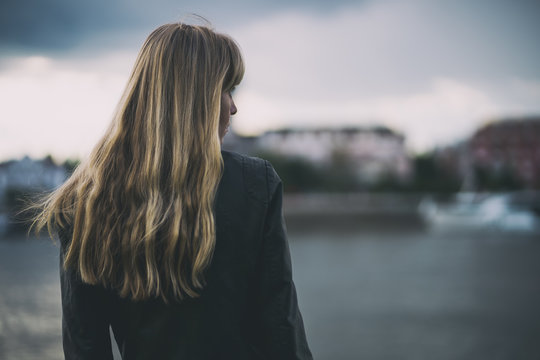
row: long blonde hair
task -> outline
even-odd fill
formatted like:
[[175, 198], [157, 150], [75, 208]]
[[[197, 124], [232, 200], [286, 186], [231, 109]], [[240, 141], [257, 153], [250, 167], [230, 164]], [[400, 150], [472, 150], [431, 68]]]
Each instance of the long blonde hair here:
[[231, 38], [206, 27], [183, 24], [167, 24], [158, 28], [149, 35], [138, 56], [132, 73], [109, 130], [96, 146], [86, 162], [81, 164], [66, 183], [43, 200], [41, 210], [34, 223], [37, 230], [47, 227], [50, 233], [69, 229], [72, 237], [65, 250], [63, 267], [77, 270], [83, 282], [100, 285], [117, 290], [121, 296], [137, 300], [160, 297], [165, 300], [196, 297], [205, 284], [204, 271], [209, 265], [215, 245], [214, 199], [223, 169], [218, 128], [222, 92], [231, 90], [243, 77], [244, 67], [239, 48]]

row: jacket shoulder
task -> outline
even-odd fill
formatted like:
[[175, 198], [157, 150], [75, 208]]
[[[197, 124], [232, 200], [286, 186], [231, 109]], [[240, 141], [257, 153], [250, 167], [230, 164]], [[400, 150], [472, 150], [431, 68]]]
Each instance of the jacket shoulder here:
[[273, 167], [268, 161], [257, 157], [252, 157], [237, 153], [228, 151], [222, 151], [223, 160], [226, 168], [231, 167], [241, 169], [244, 183], [248, 194], [255, 199], [264, 203], [268, 203], [278, 185], [282, 182]]

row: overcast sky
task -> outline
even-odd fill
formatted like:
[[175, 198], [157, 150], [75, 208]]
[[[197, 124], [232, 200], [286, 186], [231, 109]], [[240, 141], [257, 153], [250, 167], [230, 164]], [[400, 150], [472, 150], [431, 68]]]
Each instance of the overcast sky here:
[[404, 134], [410, 151], [422, 151], [466, 138], [480, 125], [497, 118], [540, 114], [540, 4], [534, 0], [471, 0], [439, 1], [435, 0], [329, 1], [291, 0], [267, 1], [230, 0], [226, 2], [186, 0], [128, 1], [95, 0], [86, 2], [66, 0], [2, 0], [0, 6], [0, 160], [27, 154], [37, 157], [50, 153], [61, 159], [86, 156], [109, 124], [139, 48], [150, 31], [161, 23], [185, 20], [196, 22], [189, 14], [196, 13], [209, 19], [217, 30], [230, 34], [239, 42], [246, 60], [246, 76], [236, 95], [238, 113], [233, 119], [233, 129], [242, 134], [257, 134], [270, 129], [307, 126], [386, 125]]

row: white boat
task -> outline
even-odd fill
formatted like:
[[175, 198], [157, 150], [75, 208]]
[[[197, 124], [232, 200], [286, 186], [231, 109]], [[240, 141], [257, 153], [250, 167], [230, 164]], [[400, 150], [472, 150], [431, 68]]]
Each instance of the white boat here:
[[497, 194], [467, 193], [458, 193], [452, 202], [443, 204], [437, 203], [430, 198], [424, 199], [419, 206], [419, 210], [433, 227], [454, 227], [485, 229], [493, 229], [505, 231], [509, 231], [532, 232], [540, 230], [540, 220], [534, 213], [531, 208], [517, 204], [513, 200], [513, 194], [509, 193]]

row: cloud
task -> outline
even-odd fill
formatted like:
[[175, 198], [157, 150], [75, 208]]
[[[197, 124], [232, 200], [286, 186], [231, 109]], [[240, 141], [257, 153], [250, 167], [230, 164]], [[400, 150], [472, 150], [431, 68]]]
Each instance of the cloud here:
[[449, 143], [467, 137], [480, 124], [487, 119], [501, 113], [502, 109], [490, 96], [479, 89], [452, 79], [433, 79], [427, 91], [403, 95], [392, 95], [341, 101], [337, 100], [319, 103], [306, 101], [275, 99], [248, 92], [240, 93], [237, 102], [239, 113], [233, 121], [234, 129], [240, 133], [253, 134], [272, 128], [307, 126], [342, 126], [346, 125], [367, 126], [383, 124], [402, 132], [406, 135], [409, 147], [416, 151], [422, 151], [439, 144]]
[[[490, 117], [540, 112], [540, 104], [533, 90], [540, 82], [540, 48], [537, 42], [531, 42], [531, 29], [539, 27], [523, 9], [493, 1], [490, 6], [480, 9], [462, 2], [450, 6], [435, 2], [412, 1], [404, 2], [387, 1], [367, 4], [362, 7], [347, 7], [328, 15], [289, 12], [273, 15], [249, 24], [240, 25], [231, 31], [244, 50], [247, 66], [245, 81], [238, 94], [239, 112], [235, 121], [235, 128], [242, 133], [257, 133], [268, 128], [314, 124], [362, 124], [380, 121], [405, 132], [412, 148], [421, 149], [467, 136], [474, 128]], [[511, 13], [515, 27], [501, 27], [497, 19], [505, 19]]]
[[131, 25], [141, 20], [135, 12], [129, 10], [122, 1], [115, 1], [99, 0], [87, 1], [53, 0], [49, 1], [33, 0], [20, 1], [16, 0], [3, 0], [0, 4], [0, 45], [5, 49], [35, 49], [39, 50], [48, 49], [57, 50], [71, 47], [95, 33], [105, 32]]
[[345, 7], [331, 14], [314, 14], [290, 11], [263, 18], [248, 24], [240, 24], [231, 32], [245, 51], [247, 65], [246, 86], [254, 84], [265, 89], [263, 95], [274, 96], [294, 94], [296, 98], [318, 100], [351, 98], [425, 90], [433, 77], [464, 78], [481, 81], [503, 78], [540, 78], [540, 42], [532, 40], [532, 27], [540, 33], [540, 24], [531, 25], [522, 11], [514, 11], [513, 21], [523, 20], [528, 26], [521, 24], [502, 26], [489, 20], [504, 16], [487, 7], [483, 15], [463, 4], [455, 9], [439, 8], [417, 1], [405, 1], [399, 2], [383, 1], [359, 7]]
[[153, 28], [163, 23], [190, 19], [189, 15], [195, 13], [206, 17], [213, 23], [219, 26], [241, 22], [289, 9], [299, 9], [303, 11], [325, 11], [351, 3], [360, 4], [357, 0], [342, 0], [329, 2], [324, 0], [313, 1], [309, 0], [261, 0], [257, 1], [243, 0], [232, 0], [225, 3], [218, 0], [212, 0], [203, 2], [196, 0], [185, 0], [181, 2], [174, 0], [155, 0], [150, 2], [143, 0], [101, 0], [83, 1], [61, 0], [1, 0], [0, 5], [0, 49], [6, 51], [23, 52], [63, 51], [71, 49], [87, 42], [91, 44], [94, 37], [103, 39], [112, 36], [116, 45], [122, 45], [126, 40], [133, 45], [133, 34], [148, 33]]
[[[0, 48], [19, 46], [34, 49], [70, 49], [68, 53], [42, 51], [46, 55], [3, 57], [0, 72], [1, 122], [0, 157], [51, 153], [63, 156], [86, 154], [106, 128], [132, 65], [136, 51], [146, 35], [145, 27], [171, 20], [171, 14], [180, 14], [187, 8], [216, 20], [216, 28], [228, 32], [237, 40], [245, 53], [247, 72], [235, 99], [240, 111], [233, 119], [234, 128], [243, 133], [256, 133], [277, 127], [383, 123], [404, 132], [411, 147], [418, 150], [464, 137], [489, 117], [540, 113], [540, 42], [533, 41], [538, 28], [536, 7], [526, 0], [523, 7], [497, 0], [479, 7], [468, 2], [416, 1], [366, 1], [359, 4], [344, 0], [326, 6], [322, 0], [314, 3], [298, 0], [288, 5], [263, 1], [234, 0], [225, 7], [216, 1], [198, 5], [192, 0], [180, 3], [172, 0], [161, 0], [157, 3], [121, 0], [112, 4], [103, 0], [76, 5], [66, 0], [53, 0], [46, 6], [35, 0], [20, 3], [9, 0], [0, 4], [0, 17], [6, 18], [8, 9], [18, 20], [0, 21]], [[43, 13], [33, 21], [26, 20], [23, 3]]]
[[42, 156], [48, 153], [61, 157], [86, 155], [101, 136], [112, 118], [113, 112], [126, 81], [127, 74], [117, 71], [121, 64], [133, 61], [131, 54], [118, 54], [98, 60], [99, 67], [87, 67], [42, 57], [33, 57], [20, 59], [12, 64], [7, 71], [0, 73], [0, 96], [3, 100], [0, 110], [1, 127], [0, 136], [0, 153], [3, 157], [19, 157], [25, 154], [36, 156]]

